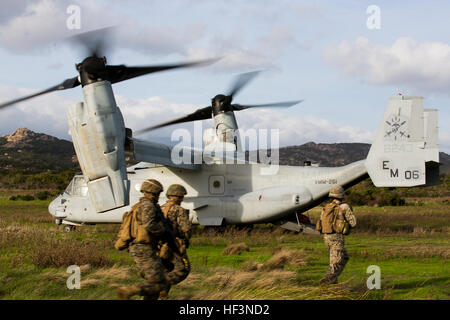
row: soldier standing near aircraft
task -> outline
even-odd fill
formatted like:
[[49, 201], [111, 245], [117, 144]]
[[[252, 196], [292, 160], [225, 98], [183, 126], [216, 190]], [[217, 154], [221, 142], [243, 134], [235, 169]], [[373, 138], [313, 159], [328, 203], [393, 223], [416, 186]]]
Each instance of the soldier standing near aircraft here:
[[[177, 184], [172, 184], [167, 190], [166, 195], [168, 199], [164, 205], [160, 206], [164, 216], [171, 225], [174, 233], [176, 249], [171, 251], [167, 243], [163, 244], [161, 248], [160, 255], [163, 259], [163, 262], [166, 267], [170, 271], [167, 276], [169, 281], [170, 286], [174, 285], [184, 280], [188, 275], [190, 271], [190, 262], [189, 262], [186, 250], [189, 246], [189, 240], [191, 236], [191, 223], [189, 219], [189, 211], [181, 207], [180, 205], [184, 197], [187, 193], [186, 189], [181, 185]], [[168, 291], [166, 292], [161, 292], [160, 298], [164, 298], [167, 297]]]
[[322, 211], [320, 218], [315, 228], [324, 235], [324, 242], [328, 247], [330, 259], [330, 264], [327, 272], [324, 277], [320, 282], [322, 284], [332, 284], [337, 283], [337, 278], [342, 272], [349, 258], [344, 246], [344, 236], [349, 234], [351, 228], [356, 227], [356, 218], [353, 213], [351, 206], [342, 202], [344, 195], [344, 191], [343, 187], [338, 185], [331, 188], [328, 196], [333, 200], [326, 205]]
[[[143, 182], [140, 190], [145, 196], [141, 197], [138, 203], [134, 205], [130, 211], [132, 218], [128, 220], [130, 225], [127, 228], [131, 229], [132, 241], [129, 247], [129, 251], [136, 265], [138, 272], [146, 281], [137, 285], [117, 289], [118, 299], [127, 300], [135, 295], [140, 295], [147, 299], [157, 299], [160, 292], [168, 291], [169, 285], [166, 272], [162, 261], [158, 255], [158, 242], [163, 239], [167, 232], [163, 222], [163, 215], [158, 204], [159, 195], [163, 191], [163, 187], [157, 180], [149, 179]], [[121, 234], [124, 224], [127, 220], [124, 214], [124, 220], [119, 236], [119, 241]]]

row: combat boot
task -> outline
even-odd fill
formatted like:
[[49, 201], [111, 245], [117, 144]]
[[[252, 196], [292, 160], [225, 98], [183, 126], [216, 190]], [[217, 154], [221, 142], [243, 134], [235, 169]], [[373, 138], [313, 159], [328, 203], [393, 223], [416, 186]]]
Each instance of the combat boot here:
[[170, 286], [166, 289], [162, 290], [159, 294], [159, 299], [162, 300], [167, 300], [169, 299], [168, 294], [169, 294]]
[[320, 280], [320, 284], [322, 285], [331, 284], [336, 284], [337, 282], [337, 278], [335, 277], [330, 276], [326, 276]]
[[131, 286], [127, 287], [121, 287], [116, 290], [117, 295], [120, 300], [129, 300], [132, 296], [137, 295], [141, 293], [141, 289], [139, 287], [135, 286]]

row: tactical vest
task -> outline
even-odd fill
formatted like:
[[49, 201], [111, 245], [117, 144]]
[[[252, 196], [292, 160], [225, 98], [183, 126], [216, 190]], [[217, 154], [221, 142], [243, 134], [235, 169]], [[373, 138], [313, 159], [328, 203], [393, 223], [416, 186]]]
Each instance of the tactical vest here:
[[[175, 206], [175, 203], [168, 201], [162, 206], [161, 207], [164, 217], [165, 218], [170, 222], [173, 228], [175, 237], [175, 243], [178, 249], [178, 250], [181, 254], [185, 254], [187, 249], [189, 245], [189, 240], [184, 238], [184, 237], [180, 231], [179, 228], [178, 224], [177, 217], [172, 217], [170, 214], [171, 209]], [[175, 218], [175, 221], [171, 221], [173, 220], [170, 218]]]
[[171, 213], [172, 209], [175, 205], [175, 203], [168, 201], [162, 206], [161, 207], [161, 211], [163, 212], [164, 218], [168, 220], [171, 224], [176, 237], [183, 238], [183, 235], [181, 231], [180, 233], [180, 229], [178, 223], [178, 216], [175, 214]]
[[161, 211], [162, 211], [164, 216], [167, 220], [168, 217], [168, 214], [171, 208], [175, 205], [174, 203], [170, 201], [169, 203], [169, 201], [167, 202], [163, 205], [161, 207]]

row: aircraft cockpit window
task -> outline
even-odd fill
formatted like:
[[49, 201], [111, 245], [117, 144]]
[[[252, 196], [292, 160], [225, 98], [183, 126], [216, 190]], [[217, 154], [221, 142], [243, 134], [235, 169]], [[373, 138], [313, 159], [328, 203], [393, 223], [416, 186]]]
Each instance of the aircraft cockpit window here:
[[80, 177], [74, 177], [73, 182], [73, 186], [72, 195], [75, 196], [80, 196], [84, 197], [87, 196], [88, 190], [87, 184], [86, 183], [83, 177], [82, 176]]
[[66, 193], [70, 195], [72, 194], [73, 182], [73, 180], [71, 180], [71, 181], [67, 187], [66, 186], [65, 193]]

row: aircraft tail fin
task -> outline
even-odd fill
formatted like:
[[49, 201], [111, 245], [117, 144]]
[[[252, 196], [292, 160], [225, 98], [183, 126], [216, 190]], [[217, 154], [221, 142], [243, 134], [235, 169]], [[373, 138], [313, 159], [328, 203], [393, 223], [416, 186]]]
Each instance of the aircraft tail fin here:
[[405, 96], [400, 95], [391, 98], [385, 111], [382, 122], [379, 127], [365, 163], [367, 171], [376, 187], [407, 187], [439, 184], [439, 163], [437, 109], [423, 109], [423, 97]]

